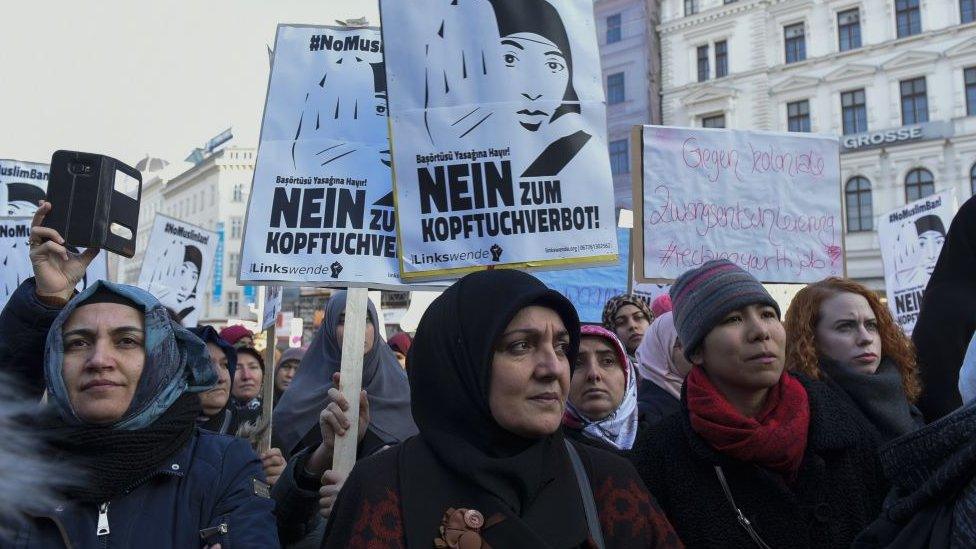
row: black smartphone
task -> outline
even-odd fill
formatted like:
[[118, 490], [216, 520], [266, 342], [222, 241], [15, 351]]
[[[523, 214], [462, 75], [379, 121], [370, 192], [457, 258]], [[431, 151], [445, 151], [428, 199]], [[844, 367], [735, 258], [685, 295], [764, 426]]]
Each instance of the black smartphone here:
[[113, 158], [99, 154], [59, 150], [54, 153], [51, 160], [47, 194], [47, 199], [53, 206], [41, 225], [56, 229], [68, 243], [83, 248], [97, 247], [130, 258], [135, 254], [135, 247], [141, 191], [142, 179], [139, 171]]

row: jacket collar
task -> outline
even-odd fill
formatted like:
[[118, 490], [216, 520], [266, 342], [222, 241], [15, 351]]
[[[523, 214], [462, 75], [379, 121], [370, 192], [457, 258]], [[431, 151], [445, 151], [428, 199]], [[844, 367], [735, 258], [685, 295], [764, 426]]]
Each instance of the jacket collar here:
[[180, 451], [175, 454], [168, 460], [164, 462], [156, 469], [155, 474], [160, 475], [167, 475], [182, 478], [185, 476], [191, 462], [193, 454], [199, 438], [199, 426], [189, 441]]

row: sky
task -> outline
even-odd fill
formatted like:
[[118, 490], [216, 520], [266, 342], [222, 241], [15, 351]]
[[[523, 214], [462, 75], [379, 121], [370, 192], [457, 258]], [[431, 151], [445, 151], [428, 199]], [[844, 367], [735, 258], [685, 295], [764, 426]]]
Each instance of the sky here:
[[371, 24], [379, 25], [377, 0], [35, 0], [31, 2], [12, 2], [4, 8], [4, 23], [0, 38], [0, 158], [48, 163], [54, 150], [63, 149], [106, 154], [132, 165], [147, 154], [178, 164], [194, 149], [228, 127], [233, 127], [234, 145], [257, 146], [269, 72], [268, 45], [272, 47], [278, 23], [333, 24], [335, 20], [367, 16]]

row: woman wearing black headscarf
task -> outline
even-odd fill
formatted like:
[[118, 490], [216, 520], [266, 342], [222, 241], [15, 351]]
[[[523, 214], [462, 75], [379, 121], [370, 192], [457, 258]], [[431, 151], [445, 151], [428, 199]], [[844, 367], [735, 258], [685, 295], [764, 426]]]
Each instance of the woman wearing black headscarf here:
[[913, 331], [912, 338], [917, 350], [922, 388], [922, 393], [917, 404], [928, 422], [934, 421], [957, 409], [962, 403], [957, 387], [958, 373], [969, 342], [976, 330], [976, 196], [963, 204], [952, 222], [939, 258], [925, 291], [920, 314]]
[[327, 527], [324, 547], [430, 547], [482, 547], [482, 542], [497, 548], [593, 547], [630, 547], [681, 546], [667, 521], [641, 483], [631, 465], [611, 453], [566, 442], [559, 429], [569, 388], [570, 371], [579, 347], [580, 329], [576, 312], [569, 301], [526, 273], [498, 270], [470, 274], [453, 285], [432, 303], [421, 320], [409, 355], [411, 408], [421, 434], [395, 447], [359, 462], [347, 479]]

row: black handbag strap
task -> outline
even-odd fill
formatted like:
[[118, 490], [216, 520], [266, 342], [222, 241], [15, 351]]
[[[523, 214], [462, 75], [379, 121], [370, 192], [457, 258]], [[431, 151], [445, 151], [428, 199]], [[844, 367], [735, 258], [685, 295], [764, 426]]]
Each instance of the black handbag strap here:
[[588, 527], [591, 538], [597, 549], [605, 549], [606, 546], [599, 518], [598, 512], [588, 477], [577, 451], [572, 444], [568, 440], [564, 440], [571, 463], [579, 486]]
[[755, 530], [751, 523], [741, 510], [736, 504], [721, 467], [716, 465], [714, 468], [719, 481], [727, 499], [735, 514], [739, 523], [746, 531], [752, 540], [762, 549], [772, 549], [764, 541]]

